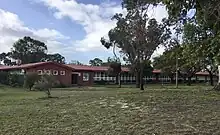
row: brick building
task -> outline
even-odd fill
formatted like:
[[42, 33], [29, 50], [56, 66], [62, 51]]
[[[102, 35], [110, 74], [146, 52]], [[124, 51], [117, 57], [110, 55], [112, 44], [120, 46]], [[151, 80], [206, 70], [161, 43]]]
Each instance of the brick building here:
[[[98, 66], [77, 65], [67, 64], [61, 64], [53, 62], [40, 62], [36, 63], [33, 63], [20, 65], [12, 66], [0, 66], [0, 71], [15, 72], [19, 73], [24, 74], [28, 72], [36, 72], [40, 75], [45, 74], [43, 73], [49, 74], [53, 74], [57, 79], [61, 83], [66, 86], [83, 85], [88, 86], [98, 82], [103, 81], [110, 83], [112, 82], [112, 83], [116, 81], [116, 77], [109, 77], [107, 73], [108, 67]], [[144, 79], [145, 83], [150, 82], [168, 82], [168, 83], [172, 80], [167, 76], [163, 75], [160, 70], [154, 70], [151, 76], [145, 76]], [[121, 82], [125, 84], [128, 84], [135, 83], [135, 77], [133, 74], [129, 73], [129, 69], [127, 68], [122, 68]], [[201, 81], [205, 82], [209, 81], [209, 74], [206, 72], [198, 72], [192, 79], [192, 81]], [[217, 77], [215, 75], [215, 81]]]

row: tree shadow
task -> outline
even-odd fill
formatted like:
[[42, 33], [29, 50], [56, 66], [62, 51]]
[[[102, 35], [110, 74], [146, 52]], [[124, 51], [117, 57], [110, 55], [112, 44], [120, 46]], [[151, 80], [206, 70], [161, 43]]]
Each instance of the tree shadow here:
[[53, 96], [49, 97], [39, 97], [38, 99], [42, 100], [53, 99], [60, 99], [60, 97], [56, 97]]

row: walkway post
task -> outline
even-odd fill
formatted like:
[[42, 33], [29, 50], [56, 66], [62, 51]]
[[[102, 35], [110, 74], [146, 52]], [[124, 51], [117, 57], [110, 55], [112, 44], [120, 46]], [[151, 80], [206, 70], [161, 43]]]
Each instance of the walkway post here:
[[178, 58], [176, 54], [176, 88], [178, 88]]
[[218, 66], [219, 74], [218, 85], [220, 84], [220, 65]]

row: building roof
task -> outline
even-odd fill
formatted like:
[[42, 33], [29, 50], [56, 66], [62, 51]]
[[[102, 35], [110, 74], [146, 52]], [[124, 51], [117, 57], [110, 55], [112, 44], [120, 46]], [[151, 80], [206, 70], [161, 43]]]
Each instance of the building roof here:
[[[80, 65], [66, 64], [62, 64], [54, 62], [39, 62], [37, 63], [33, 63], [18, 65], [12, 66], [8, 66], [0, 65], [0, 70], [8, 70], [25, 69], [32, 68], [43, 65], [48, 64], [54, 64], [62, 67], [65, 68], [72, 70], [90, 71], [107, 71], [109, 67], [107, 66], [96, 66]], [[196, 75], [209, 75], [209, 73], [207, 72], [197, 72]], [[122, 67], [122, 72], [128, 72], [130, 71], [129, 68], [125, 67]], [[152, 72], [155, 73], [161, 73], [161, 70], [156, 69]]]
[[207, 72], [197, 72], [196, 75], [209, 75], [209, 73]]
[[[107, 71], [109, 67], [107, 66], [95, 66], [81, 65], [68, 64], [66, 65], [76, 70], [89, 71]], [[129, 72], [129, 69], [125, 67], [122, 67], [122, 72]]]
[[70, 67], [63, 64], [61, 64], [54, 62], [38, 62], [36, 63], [32, 63], [19, 65], [9, 66], [0, 66], [0, 70], [9, 70], [24, 69], [33, 68], [39, 66], [47, 64], [54, 64], [62, 67], [67, 68], [72, 70], [72, 68], [70, 68]]
[[152, 71], [154, 72], [152, 73], [161, 73], [161, 70], [156, 69]]

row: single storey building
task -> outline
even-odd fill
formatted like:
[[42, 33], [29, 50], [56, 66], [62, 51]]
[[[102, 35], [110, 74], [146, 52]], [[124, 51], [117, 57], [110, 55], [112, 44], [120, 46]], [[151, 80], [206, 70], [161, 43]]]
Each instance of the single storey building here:
[[[28, 72], [36, 72], [40, 75], [45, 74], [51, 74], [55, 76], [60, 83], [66, 86], [75, 86], [73, 85], [87, 86], [92, 85], [101, 81], [110, 82], [115, 82], [117, 78], [113, 77], [112, 77], [107, 74], [108, 68], [107, 66], [97, 66], [79, 65], [67, 64], [63, 64], [52, 62], [37, 62], [39, 63], [34, 63], [26, 64], [11, 66], [0, 66], [0, 72], [3, 71], [21, 73], [19, 74], [24, 74]], [[163, 75], [160, 70], [154, 70], [151, 76], [145, 76], [144, 79], [145, 83], [148, 82], [169, 82], [172, 80], [167, 76]], [[124, 67], [122, 67], [122, 69], [121, 82], [125, 84], [131, 83], [135, 83], [135, 77], [133, 74], [129, 73], [129, 69]], [[199, 72], [191, 79], [194, 80], [205, 81], [209, 81], [209, 74], [206, 72]], [[217, 78], [216, 75], [215, 78]]]

